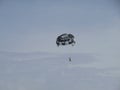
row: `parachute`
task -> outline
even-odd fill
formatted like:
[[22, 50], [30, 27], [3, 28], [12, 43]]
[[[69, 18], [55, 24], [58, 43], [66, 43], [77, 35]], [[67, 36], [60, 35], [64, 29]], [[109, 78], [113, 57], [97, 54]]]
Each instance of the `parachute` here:
[[[63, 46], [70, 45], [74, 46], [76, 42], [75, 43], [74, 37], [75, 39], [74, 35], [65, 33], [57, 37], [56, 42], [57, 46], [61, 46], [59, 45]], [[73, 61], [72, 60], [71, 57], [68, 58], [69, 62]]]
[[70, 45], [74, 46], [75, 45], [74, 36], [71, 34], [69, 34], [65, 33], [57, 37], [56, 42], [57, 46], [63, 45], [61, 46]]

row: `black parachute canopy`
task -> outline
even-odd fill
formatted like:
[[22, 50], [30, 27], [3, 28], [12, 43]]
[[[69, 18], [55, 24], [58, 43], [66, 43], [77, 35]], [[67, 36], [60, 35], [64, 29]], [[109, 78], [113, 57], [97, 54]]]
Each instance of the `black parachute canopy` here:
[[75, 44], [74, 37], [72, 34], [69, 34], [65, 33], [57, 37], [56, 42], [57, 46], [62, 45], [72, 45], [73, 46]]

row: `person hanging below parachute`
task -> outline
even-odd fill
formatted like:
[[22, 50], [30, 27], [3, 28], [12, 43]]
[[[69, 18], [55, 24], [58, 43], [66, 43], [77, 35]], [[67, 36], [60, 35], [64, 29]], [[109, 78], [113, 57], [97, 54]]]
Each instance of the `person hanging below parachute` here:
[[75, 45], [74, 36], [71, 34], [67, 34], [65, 33], [61, 35], [57, 37], [57, 38], [56, 42], [57, 46], [64, 45], [62, 46], [69, 45], [75, 46], [73, 45]]
[[[59, 48], [60, 44], [62, 46], [70, 45], [74, 46], [76, 42], [75, 43], [74, 37], [75, 39], [74, 35], [65, 33], [57, 37], [56, 42], [56, 43]], [[69, 56], [69, 62], [71, 62], [71, 58]]]

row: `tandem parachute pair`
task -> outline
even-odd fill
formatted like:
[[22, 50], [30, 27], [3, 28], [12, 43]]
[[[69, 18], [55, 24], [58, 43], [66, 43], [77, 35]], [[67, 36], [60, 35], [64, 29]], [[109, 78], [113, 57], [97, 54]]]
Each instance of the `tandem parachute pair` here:
[[63, 45], [62, 46], [66, 45], [70, 45], [74, 46], [75, 45], [74, 36], [71, 34], [69, 34], [65, 33], [57, 37], [56, 42], [57, 46]]

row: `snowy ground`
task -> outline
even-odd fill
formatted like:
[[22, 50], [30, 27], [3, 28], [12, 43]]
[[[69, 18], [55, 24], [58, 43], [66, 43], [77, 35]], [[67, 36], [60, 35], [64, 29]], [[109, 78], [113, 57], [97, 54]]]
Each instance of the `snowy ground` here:
[[[84, 53], [85, 54], [80, 53], [68, 54], [64, 54], [44, 53], [14, 53], [4, 52], [0, 52], [0, 90], [120, 90], [120, 68], [116, 61], [115, 60], [113, 64], [105, 63], [108, 61], [102, 60], [100, 59], [101, 55], [88, 54]], [[69, 55], [72, 59], [70, 63], [68, 59]]]

